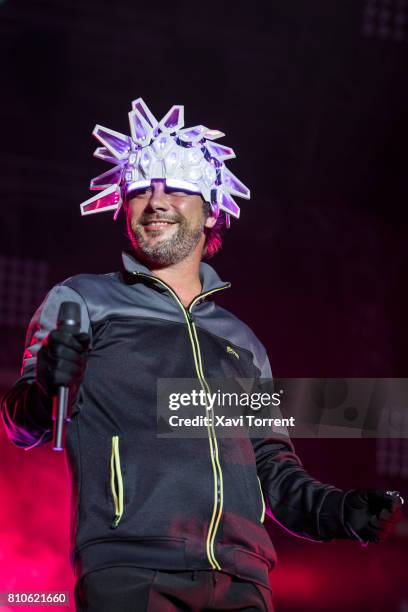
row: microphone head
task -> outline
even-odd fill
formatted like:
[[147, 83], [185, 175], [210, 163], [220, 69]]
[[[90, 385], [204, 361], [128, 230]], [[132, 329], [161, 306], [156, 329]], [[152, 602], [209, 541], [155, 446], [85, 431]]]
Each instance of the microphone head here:
[[57, 319], [57, 326], [59, 329], [62, 325], [76, 327], [79, 331], [80, 327], [81, 318], [80, 305], [76, 302], [70, 301], [62, 302], [59, 308]]

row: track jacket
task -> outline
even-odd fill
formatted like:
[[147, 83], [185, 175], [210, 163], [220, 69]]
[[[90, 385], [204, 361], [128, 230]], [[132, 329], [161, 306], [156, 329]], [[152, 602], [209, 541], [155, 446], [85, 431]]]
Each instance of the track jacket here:
[[207, 263], [200, 264], [202, 291], [186, 309], [172, 289], [129, 254], [123, 253], [123, 270], [102, 275], [84, 274], [74, 276], [53, 287], [33, 317], [28, 330], [21, 377], [2, 400], [2, 416], [9, 438], [20, 447], [38, 446], [51, 440], [52, 421], [48, 411], [34, 400], [36, 355], [45, 337], [55, 326], [59, 307], [62, 301], [77, 301], [81, 308], [81, 330], [91, 334], [91, 348], [83, 381], [75, 397], [71, 422], [67, 425], [66, 446], [72, 487], [71, 560], [77, 577], [99, 568], [117, 565], [129, 565], [159, 569], [221, 570], [269, 587], [268, 574], [276, 562], [275, 550], [264, 525], [265, 511], [282, 526], [297, 536], [321, 542], [344, 536], [342, 509], [345, 492], [315, 480], [306, 473], [289, 437], [284, 432], [267, 438], [217, 438], [212, 429], [207, 438], [157, 438], [156, 403], [157, 378], [189, 378], [250, 377], [272, 378], [265, 348], [249, 328], [235, 316], [212, 301], [213, 294], [229, 287]]

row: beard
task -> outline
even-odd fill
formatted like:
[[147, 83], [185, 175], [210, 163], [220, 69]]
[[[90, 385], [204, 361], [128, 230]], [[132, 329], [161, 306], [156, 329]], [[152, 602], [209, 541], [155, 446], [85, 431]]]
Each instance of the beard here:
[[178, 224], [176, 228], [168, 238], [152, 239], [143, 235], [143, 231], [139, 223], [134, 228], [130, 228], [131, 241], [136, 255], [137, 255], [147, 263], [162, 266], [167, 266], [179, 263], [189, 255], [194, 250], [202, 236], [204, 231], [204, 219], [197, 227], [190, 227], [187, 221], [184, 217], [179, 216], [170, 220]]

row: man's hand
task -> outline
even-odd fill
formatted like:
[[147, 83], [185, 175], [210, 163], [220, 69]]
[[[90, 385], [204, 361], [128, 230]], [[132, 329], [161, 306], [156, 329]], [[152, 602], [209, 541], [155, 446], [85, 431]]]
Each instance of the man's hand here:
[[351, 533], [356, 532], [359, 538], [364, 541], [377, 543], [384, 540], [392, 530], [394, 526], [402, 517], [402, 508], [403, 500], [397, 491], [387, 491], [371, 489], [354, 489], [347, 494], [344, 504], [344, 518], [347, 529], [353, 528]]
[[38, 353], [37, 362], [36, 382], [44, 393], [49, 397], [55, 395], [59, 386], [64, 386], [79, 385], [81, 381], [86, 367], [87, 357], [90, 341], [90, 336], [86, 333], [69, 333], [59, 330], [52, 330], [45, 339], [41, 348]]

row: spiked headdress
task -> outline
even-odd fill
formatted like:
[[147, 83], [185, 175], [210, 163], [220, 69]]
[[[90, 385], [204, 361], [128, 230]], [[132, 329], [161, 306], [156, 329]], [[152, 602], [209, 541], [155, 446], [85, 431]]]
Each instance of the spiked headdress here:
[[109, 170], [93, 179], [90, 184], [90, 189], [103, 191], [81, 204], [81, 214], [86, 215], [115, 209], [114, 219], [116, 219], [124, 200], [135, 190], [148, 187], [152, 179], [165, 179], [167, 186], [202, 194], [204, 200], [210, 203], [213, 215], [217, 218], [221, 213], [225, 214], [226, 226], [230, 226], [230, 215], [239, 218], [240, 210], [232, 196], [250, 199], [250, 191], [237, 177], [226, 168], [224, 161], [236, 157], [231, 148], [212, 142], [225, 135], [221, 132], [199, 125], [189, 128], [184, 128], [184, 106], [174, 105], [166, 114], [161, 121], [157, 121], [143, 100], [139, 98], [132, 102], [132, 110], [129, 114], [131, 137], [98, 125], [94, 127], [93, 134], [102, 145], [95, 150], [94, 156], [116, 165]]

